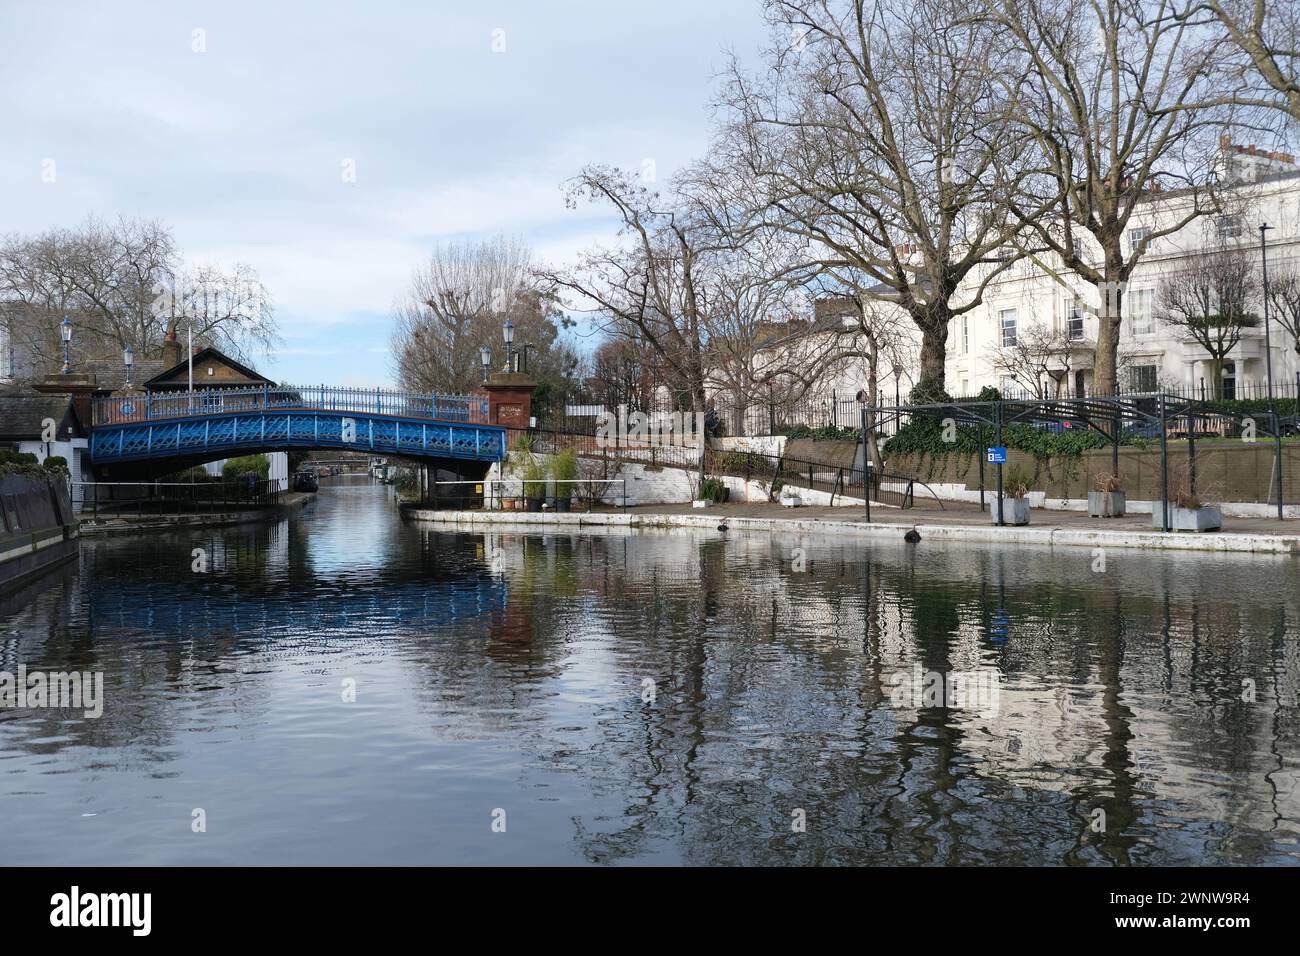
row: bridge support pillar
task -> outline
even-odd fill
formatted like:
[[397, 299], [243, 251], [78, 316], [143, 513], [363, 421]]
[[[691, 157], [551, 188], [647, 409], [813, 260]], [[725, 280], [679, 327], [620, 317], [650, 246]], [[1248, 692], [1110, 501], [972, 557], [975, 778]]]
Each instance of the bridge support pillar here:
[[530, 427], [532, 395], [538, 383], [527, 374], [499, 372], [490, 376], [488, 382], [481, 386], [482, 392], [486, 393], [489, 404], [489, 423], [507, 428], [507, 449], [513, 445], [518, 435]]

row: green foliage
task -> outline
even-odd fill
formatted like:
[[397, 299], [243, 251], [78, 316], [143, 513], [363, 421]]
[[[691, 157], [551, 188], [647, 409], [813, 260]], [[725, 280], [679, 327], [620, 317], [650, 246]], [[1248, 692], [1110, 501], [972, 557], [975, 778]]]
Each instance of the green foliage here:
[[536, 459], [530, 457], [524, 466], [522, 474], [523, 482], [523, 492], [525, 498], [538, 498], [545, 497], [547, 472], [545, 467]]
[[[952, 442], [943, 441], [944, 429], [940, 418], [929, 415], [916, 415], [886, 442], [883, 451], [885, 455], [912, 454], [939, 456], [948, 454], [983, 455], [985, 442], [993, 442], [993, 431], [991, 427], [984, 428], [982, 437], [973, 427], [958, 427]], [[1107, 439], [1097, 432], [1081, 427], [1055, 432], [1022, 424], [1013, 424], [1003, 428], [1003, 443], [1006, 447], [1026, 452], [1039, 461], [1046, 461], [1053, 458], [1078, 458], [1087, 450], [1108, 445]], [[1121, 444], [1128, 444], [1131, 439], [1121, 438]]]
[[[1207, 401], [1205, 407], [1214, 410], [1232, 414], [1247, 415], [1263, 420], [1269, 414], [1269, 403], [1267, 398], [1255, 398], [1251, 399], [1225, 400]], [[1293, 398], [1277, 398], [1275, 402], [1278, 414], [1282, 416], [1288, 416], [1297, 414], [1297, 400]]]
[[41, 464], [35, 454], [0, 449], [0, 476], [11, 475], [21, 475], [34, 478], [68, 477], [69, 472], [67, 461], [63, 456], [49, 456]]
[[258, 454], [229, 459], [225, 464], [223, 471], [223, 478], [228, 481], [244, 479], [247, 474], [253, 474], [260, 480], [265, 480], [269, 473], [269, 462], [264, 455]]
[[726, 485], [720, 478], [706, 477], [701, 482], [699, 488], [699, 498], [705, 500], [717, 503], [725, 502], [730, 495]]
[[[557, 454], [551, 460], [551, 475], [558, 481], [571, 481], [576, 480], [578, 473], [578, 457], [575, 449], [569, 448]], [[567, 490], [571, 490], [572, 486], [568, 486]]]
[[849, 426], [839, 427], [827, 425], [815, 428], [804, 425], [798, 425], [785, 428], [784, 433], [788, 439], [823, 441], [854, 441], [858, 439], [861, 433], [858, 428]]
[[1016, 498], [1022, 498], [1027, 494], [1032, 478], [1018, 466], [1007, 467], [1004, 477], [1003, 486], [1003, 494]]

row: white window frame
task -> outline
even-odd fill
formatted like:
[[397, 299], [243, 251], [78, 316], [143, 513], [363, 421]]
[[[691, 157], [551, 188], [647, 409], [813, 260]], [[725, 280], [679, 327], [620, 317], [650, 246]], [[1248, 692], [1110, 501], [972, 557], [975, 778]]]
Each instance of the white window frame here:
[[1150, 240], [1152, 228], [1148, 226], [1137, 226], [1128, 231], [1129, 246], [1131, 253], [1136, 252], [1140, 244], [1145, 240], [1149, 249], [1150, 245]]
[[12, 347], [10, 332], [7, 328], [0, 327], [0, 381], [9, 381], [14, 375]]
[[[1154, 296], [1153, 290], [1149, 288], [1133, 289], [1129, 291], [1130, 305], [1129, 310], [1131, 331], [1135, 335], [1149, 335], [1154, 333], [1155, 327], [1153, 314]], [[1142, 313], [1143, 322], [1140, 327], [1137, 320], [1139, 313], [1132, 308], [1131, 303], [1140, 299], [1146, 306]]]
[[1238, 238], [1244, 234], [1244, 217], [1236, 214], [1225, 214], [1219, 216], [1214, 220], [1217, 237], [1221, 239]]
[[[1065, 339], [1070, 342], [1080, 341], [1086, 338], [1086, 327], [1085, 323], [1086, 313], [1082, 303], [1077, 297], [1067, 296], [1064, 300], [1064, 316], [1063, 331]], [[1077, 321], [1078, 335], [1072, 334], [1072, 325]]]
[[[1132, 387], [1135, 392], [1154, 392], [1159, 390], [1159, 364], [1146, 364], [1144, 365], [1136, 365], [1130, 367], [1130, 378]], [[1144, 372], [1149, 369], [1151, 373], [1151, 388], [1142, 387], [1138, 380], [1138, 374], [1140, 371]]]
[[[1000, 309], [998, 313], [999, 321], [1001, 347], [1010, 347], [1016, 345], [1018, 340], [1018, 314], [1016, 308]], [[1010, 325], [1008, 326], [1008, 314], [1010, 318]], [[1010, 337], [1008, 341], [1008, 328], [1010, 332]]]

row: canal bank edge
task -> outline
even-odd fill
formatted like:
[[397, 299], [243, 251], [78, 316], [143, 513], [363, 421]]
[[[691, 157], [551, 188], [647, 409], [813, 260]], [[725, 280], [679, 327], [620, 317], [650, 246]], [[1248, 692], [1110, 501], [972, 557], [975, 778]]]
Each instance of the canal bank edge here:
[[183, 514], [162, 514], [143, 517], [81, 518], [79, 533], [84, 537], [139, 533], [151, 531], [175, 531], [195, 527], [217, 527], [277, 520], [315, 498], [314, 494], [291, 492], [284, 495], [278, 503], [265, 509], [228, 512]]
[[1186, 534], [1154, 532], [923, 524], [873, 523], [826, 519], [769, 518], [708, 515], [661, 514], [609, 512], [573, 513], [521, 513], [432, 510], [407, 506], [402, 513], [411, 519], [468, 528], [489, 525], [540, 526], [551, 528], [609, 527], [634, 529], [689, 528], [715, 531], [723, 520], [728, 531], [816, 534], [852, 534], [870, 538], [900, 538], [912, 527], [925, 539], [949, 542], [996, 543], [1097, 548], [1101, 547], [1161, 550], [1292, 555], [1300, 558], [1300, 535], [1269, 535], [1232, 533]]

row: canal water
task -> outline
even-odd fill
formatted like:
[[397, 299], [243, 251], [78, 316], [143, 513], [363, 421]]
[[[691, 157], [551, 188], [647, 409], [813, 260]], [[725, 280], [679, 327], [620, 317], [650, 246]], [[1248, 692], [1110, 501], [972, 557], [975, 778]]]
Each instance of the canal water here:
[[711, 532], [459, 534], [399, 519], [389, 489], [360, 478], [329, 480], [305, 510], [278, 524], [86, 541], [79, 564], [0, 604], [0, 670], [102, 671], [105, 703], [98, 719], [70, 710], [0, 709], [0, 864], [21, 864], [1295, 864], [1300, 861], [1300, 606], [1295, 559], [941, 546]]

